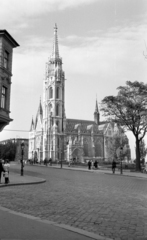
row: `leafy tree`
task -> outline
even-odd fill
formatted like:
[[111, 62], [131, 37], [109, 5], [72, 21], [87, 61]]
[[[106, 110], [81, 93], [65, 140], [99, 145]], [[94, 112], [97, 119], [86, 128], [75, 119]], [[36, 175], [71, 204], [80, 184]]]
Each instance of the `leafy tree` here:
[[[126, 146], [128, 146], [128, 140], [125, 134], [122, 139], [121, 135], [115, 134], [112, 139], [108, 137], [106, 137], [106, 141], [107, 151], [108, 154], [111, 159], [112, 161], [112, 159], [116, 159], [118, 158], [117, 153], [117, 149], [121, 146], [122, 146], [124, 150], [121, 155], [123, 160], [126, 156], [129, 160], [130, 158], [130, 149]], [[125, 149], [126, 147], [126, 151]]]
[[16, 143], [11, 142], [13, 141], [9, 141], [5, 144], [0, 144], [0, 158], [5, 159], [3, 160], [8, 159], [10, 161], [14, 161], [16, 153]]
[[141, 160], [145, 159], [145, 158], [147, 154], [147, 149], [145, 145], [145, 141], [143, 140], [141, 141], [140, 142], [140, 156]]
[[135, 138], [136, 142], [136, 170], [139, 171], [141, 170], [140, 159], [140, 143], [143, 139], [147, 131], [147, 85], [142, 82], [134, 81], [136, 82], [127, 81], [125, 86], [121, 86], [117, 88], [118, 92], [117, 96], [109, 96], [105, 97], [102, 101], [102, 106], [101, 110], [103, 111], [103, 115], [109, 119], [110, 120], [117, 122], [120, 126], [124, 128], [124, 130], [128, 130], [132, 132]]

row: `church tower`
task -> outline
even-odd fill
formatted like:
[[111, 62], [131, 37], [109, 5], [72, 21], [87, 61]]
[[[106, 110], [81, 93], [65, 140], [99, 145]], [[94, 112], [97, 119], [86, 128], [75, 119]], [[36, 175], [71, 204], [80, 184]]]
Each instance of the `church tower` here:
[[99, 125], [100, 117], [99, 110], [98, 109], [98, 105], [97, 100], [96, 98], [96, 103], [94, 115], [94, 122], [98, 125]]
[[62, 59], [59, 55], [58, 40], [57, 30], [57, 26], [55, 23], [54, 32], [53, 48], [52, 53], [47, 63], [46, 64], [46, 71], [43, 89], [43, 127], [44, 131], [43, 138], [43, 159], [47, 158], [48, 159], [51, 157], [53, 161], [59, 159], [61, 159], [61, 155], [64, 153], [64, 149], [63, 139], [64, 133], [65, 111], [65, 77], [64, 73], [62, 69]]

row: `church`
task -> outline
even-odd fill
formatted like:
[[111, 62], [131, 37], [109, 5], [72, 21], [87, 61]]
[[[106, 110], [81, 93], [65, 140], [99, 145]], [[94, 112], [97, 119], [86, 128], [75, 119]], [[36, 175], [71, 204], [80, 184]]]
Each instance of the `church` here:
[[70, 119], [66, 117], [65, 106], [65, 74], [62, 67], [62, 59], [59, 54], [58, 37], [56, 23], [54, 28], [53, 49], [50, 57], [46, 65], [46, 69], [45, 78], [43, 82], [43, 102], [40, 101], [37, 113], [35, 119], [32, 119], [31, 126], [29, 133], [29, 159], [39, 162], [42, 162], [46, 159], [51, 158], [53, 162], [64, 161], [70, 162], [73, 159], [80, 163], [86, 163], [89, 159], [92, 160], [105, 161], [111, 158], [109, 149], [114, 135], [117, 135], [124, 138], [128, 151], [130, 151], [128, 140], [125, 134], [121, 135], [121, 129], [115, 123], [109, 122], [100, 122], [100, 113], [98, 107], [97, 98], [95, 103], [93, 120]]

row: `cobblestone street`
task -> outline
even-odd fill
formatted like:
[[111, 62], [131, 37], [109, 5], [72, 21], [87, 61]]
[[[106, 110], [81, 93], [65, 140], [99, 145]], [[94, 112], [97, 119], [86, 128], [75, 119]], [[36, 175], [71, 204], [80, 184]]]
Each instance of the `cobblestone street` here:
[[[26, 166], [25, 169], [25, 174], [42, 177], [46, 179], [46, 183], [35, 185], [9, 187], [0, 189], [0, 205], [2, 206], [19, 212], [28, 214], [59, 223], [63, 223], [69, 225], [117, 240], [143, 240], [147, 239], [147, 180], [131, 177], [99, 173], [100, 172], [94, 173], [77, 171], [73, 171], [48, 167]], [[19, 165], [14, 167], [19, 170]]]

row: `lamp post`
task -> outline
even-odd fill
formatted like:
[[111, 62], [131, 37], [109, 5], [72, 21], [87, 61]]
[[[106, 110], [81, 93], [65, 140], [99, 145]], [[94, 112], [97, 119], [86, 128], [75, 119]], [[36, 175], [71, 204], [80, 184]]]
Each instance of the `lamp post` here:
[[120, 163], [121, 161], [120, 170], [120, 174], [123, 174], [122, 162], [122, 158], [123, 148], [121, 145], [120, 150]]
[[61, 151], [61, 169], [62, 167], [62, 149]]
[[24, 148], [24, 142], [22, 142], [21, 145], [21, 176], [23, 176], [23, 169], [24, 167], [23, 162]]
[[60, 135], [60, 142], [61, 140], [60, 145], [60, 153], [61, 161], [61, 165], [60, 166], [62, 170], [63, 161], [62, 163], [62, 154], [63, 148], [62, 135]]

